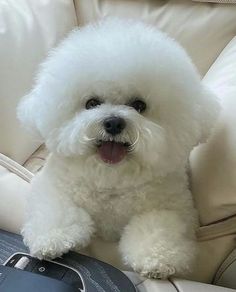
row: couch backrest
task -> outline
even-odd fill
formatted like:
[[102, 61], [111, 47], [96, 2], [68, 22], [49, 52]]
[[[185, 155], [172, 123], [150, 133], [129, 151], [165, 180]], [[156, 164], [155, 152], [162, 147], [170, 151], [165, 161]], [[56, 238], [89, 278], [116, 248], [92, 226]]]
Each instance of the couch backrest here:
[[73, 1], [57, 0], [36, 0], [4, 0], [0, 2], [0, 102], [0, 152], [16, 160], [20, 163], [24, 162], [35, 149], [40, 145], [40, 141], [30, 138], [19, 124], [16, 118], [16, 106], [19, 100], [32, 86], [33, 78], [38, 65], [46, 55], [49, 49], [55, 45], [69, 31], [74, 27], [77, 23]]
[[[208, 3], [209, 1], [203, 0], [205, 4], [198, 0], [195, 1], [187, 0], [100, 0], [75, 0], [76, 9], [79, 23], [81, 25], [106, 16], [131, 17], [137, 19], [141, 19], [151, 24], [164, 31], [181, 43], [188, 52], [192, 58], [199, 71], [204, 75], [221, 52], [236, 34], [236, 4], [225, 4]], [[212, 0], [212, 2], [228, 2], [230, 1]]]

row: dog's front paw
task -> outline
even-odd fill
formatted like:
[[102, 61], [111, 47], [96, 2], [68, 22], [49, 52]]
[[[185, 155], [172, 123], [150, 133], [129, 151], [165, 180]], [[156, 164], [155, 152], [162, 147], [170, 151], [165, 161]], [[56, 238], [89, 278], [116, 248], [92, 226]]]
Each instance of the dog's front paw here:
[[138, 272], [143, 276], [148, 277], [146, 278], [162, 279], [166, 279], [172, 275], [175, 274], [175, 267], [172, 266], [167, 264], [163, 264], [159, 263], [161, 264], [157, 264], [152, 267], [147, 267], [145, 266], [137, 271]]
[[69, 227], [65, 228], [56, 228], [47, 232], [46, 231], [44, 235], [37, 233], [37, 230], [33, 230], [33, 233], [31, 227], [25, 226], [22, 233], [25, 245], [28, 246], [31, 254], [39, 259], [54, 258], [58, 257], [72, 249], [77, 248], [82, 248], [86, 246], [89, 242], [94, 230], [93, 224], [87, 226], [87, 228], [77, 225], [73, 225]]
[[50, 259], [58, 257], [65, 253], [67, 253], [69, 250], [74, 248], [76, 244], [76, 241], [70, 236], [68, 236], [60, 230], [54, 230], [44, 235], [36, 235], [30, 238], [26, 236], [24, 238], [24, 243], [28, 246], [30, 250], [30, 254], [40, 259]]
[[126, 261], [133, 269], [135, 271], [139, 273], [139, 274], [148, 278], [161, 279], [165, 279], [169, 277], [174, 274], [175, 274], [176, 270], [174, 266], [163, 262], [159, 259], [154, 256], [147, 257], [143, 258], [139, 257], [135, 260], [133, 258], [132, 262]]

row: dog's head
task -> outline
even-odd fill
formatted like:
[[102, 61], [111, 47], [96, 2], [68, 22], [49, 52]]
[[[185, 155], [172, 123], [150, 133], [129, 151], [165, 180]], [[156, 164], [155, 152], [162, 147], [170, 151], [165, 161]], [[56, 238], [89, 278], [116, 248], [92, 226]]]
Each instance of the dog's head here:
[[95, 25], [91, 25], [73, 32], [55, 49], [41, 66], [35, 86], [31, 93], [24, 98], [19, 107], [18, 114], [25, 125], [37, 130], [51, 151], [64, 156], [79, 156], [87, 159], [93, 157], [95, 163], [106, 166], [111, 165], [115, 168], [121, 168], [125, 165], [134, 163], [142, 168], [155, 168], [156, 174], [164, 174], [185, 164], [191, 150], [197, 143], [205, 141], [209, 134], [218, 114], [219, 107], [214, 95], [201, 83], [200, 78], [187, 54], [179, 45], [164, 34], [140, 22], [117, 20], [105, 20]]

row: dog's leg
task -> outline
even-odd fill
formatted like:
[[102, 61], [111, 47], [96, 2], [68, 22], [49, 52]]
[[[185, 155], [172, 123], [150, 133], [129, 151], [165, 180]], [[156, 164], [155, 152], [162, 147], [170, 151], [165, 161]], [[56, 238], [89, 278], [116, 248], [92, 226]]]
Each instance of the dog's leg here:
[[122, 235], [119, 246], [125, 263], [132, 267], [136, 271], [147, 277], [154, 278], [166, 278], [172, 274], [185, 275], [190, 271], [196, 256], [197, 247], [195, 239], [193, 224], [194, 218], [189, 218], [188, 222], [185, 218], [176, 212], [167, 210], [159, 211], [154, 210], [148, 213], [137, 216], [134, 217], [126, 227]]
[[85, 210], [76, 206], [67, 194], [61, 194], [59, 189], [54, 189], [53, 184], [43, 183], [33, 183], [33, 190], [30, 196], [26, 221], [23, 227], [22, 233], [24, 238], [24, 243], [30, 248], [30, 253], [40, 259], [45, 258], [54, 258], [76, 247], [84, 247], [89, 243], [90, 238], [94, 231], [94, 225], [90, 216]]

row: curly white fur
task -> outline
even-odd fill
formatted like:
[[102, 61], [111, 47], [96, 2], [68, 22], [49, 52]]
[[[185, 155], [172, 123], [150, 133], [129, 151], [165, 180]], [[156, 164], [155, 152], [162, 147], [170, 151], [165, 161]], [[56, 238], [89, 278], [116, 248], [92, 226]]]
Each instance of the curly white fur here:
[[[72, 32], [50, 55], [40, 68], [35, 86], [31, 92], [21, 103], [18, 110], [19, 117], [24, 124], [40, 134], [52, 153], [43, 169], [32, 181], [32, 192], [29, 199], [27, 218], [23, 230], [24, 239], [32, 254], [40, 258], [59, 256], [72, 248], [83, 247], [89, 244], [91, 236], [99, 236], [106, 240], [120, 240], [120, 252], [125, 262], [135, 270], [146, 276], [164, 278], [174, 273], [185, 276], [192, 267], [196, 253], [195, 230], [197, 226], [197, 218], [188, 184], [186, 169], [189, 153], [195, 145], [206, 140], [217, 118], [219, 107], [215, 97], [201, 82], [198, 73], [186, 53], [177, 43], [161, 32], [140, 22], [108, 19]], [[104, 163], [97, 153], [96, 141], [109, 139], [130, 144], [130, 153], [119, 163], [112, 165]], [[118, 136], [112, 137], [102, 128], [104, 119], [113, 115], [121, 117], [126, 121], [126, 127]], [[140, 98], [148, 104], [146, 110], [142, 115], [126, 104], [134, 97]], [[104, 103], [94, 109], [85, 110], [85, 102], [93, 96], [99, 97]]]

